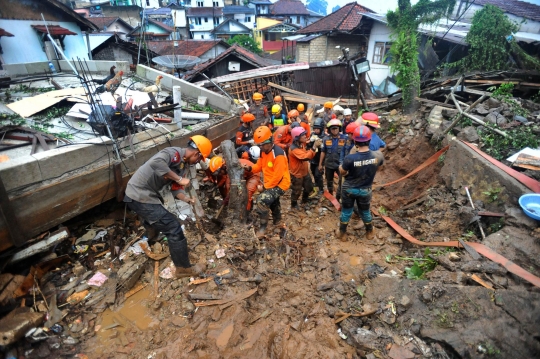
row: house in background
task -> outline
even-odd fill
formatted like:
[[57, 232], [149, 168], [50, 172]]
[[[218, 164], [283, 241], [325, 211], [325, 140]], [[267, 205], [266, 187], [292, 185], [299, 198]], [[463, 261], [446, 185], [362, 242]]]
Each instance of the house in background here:
[[227, 40], [237, 35], [247, 35], [251, 36], [252, 30], [244, 25], [237, 20], [229, 18], [222, 23], [218, 26], [211, 30], [212, 38], [216, 39], [220, 39]]
[[230, 5], [232, 6], [225, 6], [223, 9], [223, 14], [225, 19], [233, 19], [241, 23], [251, 31], [255, 25], [255, 10], [246, 6]]
[[[93, 60], [118, 61], [127, 61], [131, 65], [137, 63], [138, 58], [140, 63], [145, 64], [149, 64], [152, 58], [160, 56], [151, 50], [143, 49], [139, 52], [139, 47], [134, 43], [122, 40], [118, 35], [113, 34], [92, 49], [92, 56]], [[93, 34], [91, 34], [89, 39], [92, 39]]]
[[312, 15], [307, 9], [303, 2], [299, 0], [279, 0], [270, 6], [270, 14], [267, 16], [276, 19], [283, 19], [284, 23], [291, 24], [300, 27], [304, 27], [308, 25], [308, 20]]
[[197, 1], [196, 6], [192, 6], [187, 9], [186, 15], [188, 20], [189, 30], [193, 39], [209, 39], [213, 38], [212, 30], [223, 22], [223, 0], [205, 0], [201, 1]]
[[374, 20], [362, 15], [365, 13], [372, 13], [373, 11], [354, 2], [346, 5], [335, 12], [322, 18], [310, 25], [297, 31], [296, 35], [305, 35], [305, 38], [296, 38], [296, 62], [315, 62], [331, 60], [336, 60], [343, 55], [342, 49], [348, 48], [351, 57], [367, 53], [368, 47], [368, 40]]
[[250, 0], [247, 6], [251, 8], [255, 9], [255, 15], [258, 16], [266, 16], [270, 14], [270, 7], [273, 3], [269, 0]]
[[112, 32], [118, 34], [122, 40], [126, 40], [127, 36], [134, 28], [119, 17], [90, 17], [87, 19], [96, 25], [100, 32]]
[[[98, 30], [97, 26], [62, 3], [56, 0], [34, 0], [18, 1], [0, 0], [0, 27], [14, 36], [12, 37], [2, 36], [1, 43], [3, 52], [0, 59], [3, 64], [9, 64], [33, 62], [43, 62], [60, 59], [60, 58], [47, 36], [48, 31], [58, 46], [63, 49], [64, 54], [70, 59], [74, 58], [89, 59], [89, 54], [84, 39], [83, 31], [89, 32]], [[42, 13], [47, 23], [47, 28], [41, 18]]]
[[284, 46], [285, 42], [285, 38], [295, 34], [300, 27], [296, 25], [286, 23], [282, 21], [274, 19], [261, 17], [257, 17], [256, 29], [254, 31], [254, 38], [263, 51], [271, 54], [281, 50]]
[[204, 60], [215, 58], [230, 47], [227, 43], [221, 40], [181, 40], [179, 41], [147, 41], [148, 49], [160, 55], [183, 55], [194, 56]]
[[186, 81], [193, 82], [202, 81], [206, 79], [202, 74], [203, 73], [210, 78], [212, 78], [226, 75], [273, 65], [276, 62], [265, 59], [236, 44], [235, 44], [216, 57], [197, 65], [183, 76]]
[[136, 41], [142, 36], [147, 40], [172, 40], [173, 38], [174, 29], [160, 22], [152, 20], [146, 20], [142, 29], [140, 25], [136, 27], [127, 35], [132, 39]]

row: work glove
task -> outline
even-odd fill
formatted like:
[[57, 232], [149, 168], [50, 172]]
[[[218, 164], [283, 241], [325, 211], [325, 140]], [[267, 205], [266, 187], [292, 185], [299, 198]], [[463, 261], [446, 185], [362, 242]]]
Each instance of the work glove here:
[[254, 145], [255, 144], [254, 139], [251, 139], [247, 142], [251, 145]]
[[314, 144], [314, 148], [318, 148], [317, 149], [322, 147], [322, 139], [318, 138], [319, 139], [315, 140]]
[[315, 134], [312, 134], [310, 138], [310, 142], [314, 142], [318, 139], [320, 138]]

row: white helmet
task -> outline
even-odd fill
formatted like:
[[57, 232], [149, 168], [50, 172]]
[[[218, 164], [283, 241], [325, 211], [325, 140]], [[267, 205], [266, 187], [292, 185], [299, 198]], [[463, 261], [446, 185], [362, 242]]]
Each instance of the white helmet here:
[[345, 110], [344, 108], [343, 115], [347, 116], [348, 115], [352, 115], [352, 112], [350, 108], [346, 108]]
[[249, 148], [249, 153], [254, 160], [258, 160], [259, 159], [261, 150], [260, 149], [258, 146], [253, 146]]

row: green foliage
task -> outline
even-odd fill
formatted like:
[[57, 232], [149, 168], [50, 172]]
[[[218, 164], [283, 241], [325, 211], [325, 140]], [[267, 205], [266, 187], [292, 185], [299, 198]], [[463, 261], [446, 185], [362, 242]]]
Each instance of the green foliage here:
[[263, 52], [259, 45], [251, 36], [247, 35], [236, 35], [234, 36], [226, 42], [231, 45], [236, 44], [254, 53], [259, 55]]
[[497, 88], [494, 86], [487, 89], [488, 91], [492, 91], [492, 97], [496, 99], [506, 103], [510, 107], [512, 112], [516, 115], [527, 117], [530, 113], [520, 105], [517, 101], [513, 99], [512, 93], [514, 88], [514, 83], [503, 83]]
[[392, 263], [392, 258], [399, 260], [412, 261], [413, 265], [405, 268], [405, 272], [408, 279], [424, 279], [426, 273], [433, 270], [437, 265], [437, 261], [434, 257], [441, 255], [447, 252], [447, 250], [439, 250], [435, 252], [431, 252], [430, 248], [425, 248], [423, 257], [418, 258], [404, 257], [388, 255], [385, 258], [386, 262]]
[[[538, 148], [540, 142], [537, 135], [533, 132], [533, 128], [530, 126], [520, 126], [506, 131], [508, 136], [504, 137], [489, 130], [483, 127], [479, 127], [477, 131], [483, 145], [482, 150], [498, 160], [502, 160], [508, 157], [509, 153], [514, 153], [526, 147], [534, 148]], [[494, 128], [498, 128], [498, 126], [490, 123], [486, 123], [486, 126]]]
[[411, 5], [410, 0], [398, 0], [398, 8], [394, 11], [390, 10], [387, 14], [387, 18], [388, 24], [391, 29], [391, 37], [393, 42], [390, 51], [391, 56], [390, 65], [392, 72], [396, 73], [396, 81], [398, 86], [402, 89], [403, 103], [406, 107], [410, 105], [419, 91], [420, 83], [420, 77], [418, 65], [418, 36], [417, 29], [420, 24], [427, 24], [434, 23], [444, 16], [450, 14], [455, 5], [455, 0], [419, 0], [415, 5]]
[[504, 69], [509, 67], [509, 58], [510, 44], [507, 38], [519, 29], [518, 25], [509, 20], [498, 7], [488, 4], [474, 14], [472, 21], [471, 27], [465, 39], [466, 43], [469, 44], [468, 55], [462, 59], [452, 64], [451, 66], [456, 66], [463, 70], [480, 70], [484, 71]]
[[490, 224], [489, 227], [490, 233], [494, 233], [500, 230], [504, 227], [505, 223], [504, 222], [504, 218], [500, 218], [497, 222]]
[[22, 126], [26, 125], [26, 120], [19, 115], [17, 114], [0, 113], [0, 126], [11, 126], [9, 125], [16, 126]]
[[487, 191], [481, 192], [488, 197], [490, 203], [497, 201], [498, 198], [500, 193], [502, 190], [502, 188], [492, 188], [490, 187]]

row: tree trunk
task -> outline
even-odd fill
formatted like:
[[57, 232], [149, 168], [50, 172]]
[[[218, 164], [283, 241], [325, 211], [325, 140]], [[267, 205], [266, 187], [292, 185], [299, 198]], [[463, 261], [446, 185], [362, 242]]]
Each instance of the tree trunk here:
[[229, 140], [226, 140], [221, 143], [221, 147], [225, 161], [230, 182], [229, 202], [227, 210], [227, 224], [242, 223], [246, 223], [247, 219], [247, 190], [244, 178], [244, 170], [241, 166], [233, 143]]
[[401, 90], [405, 91], [409, 91], [411, 100], [410, 103], [403, 108], [403, 113], [406, 114], [411, 114], [418, 110], [420, 107], [420, 102], [416, 100], [416, 96], [417, 98], [419, 94], [418, 91], [418, 87], [414, 85], [407, 86], [407, 87]]

